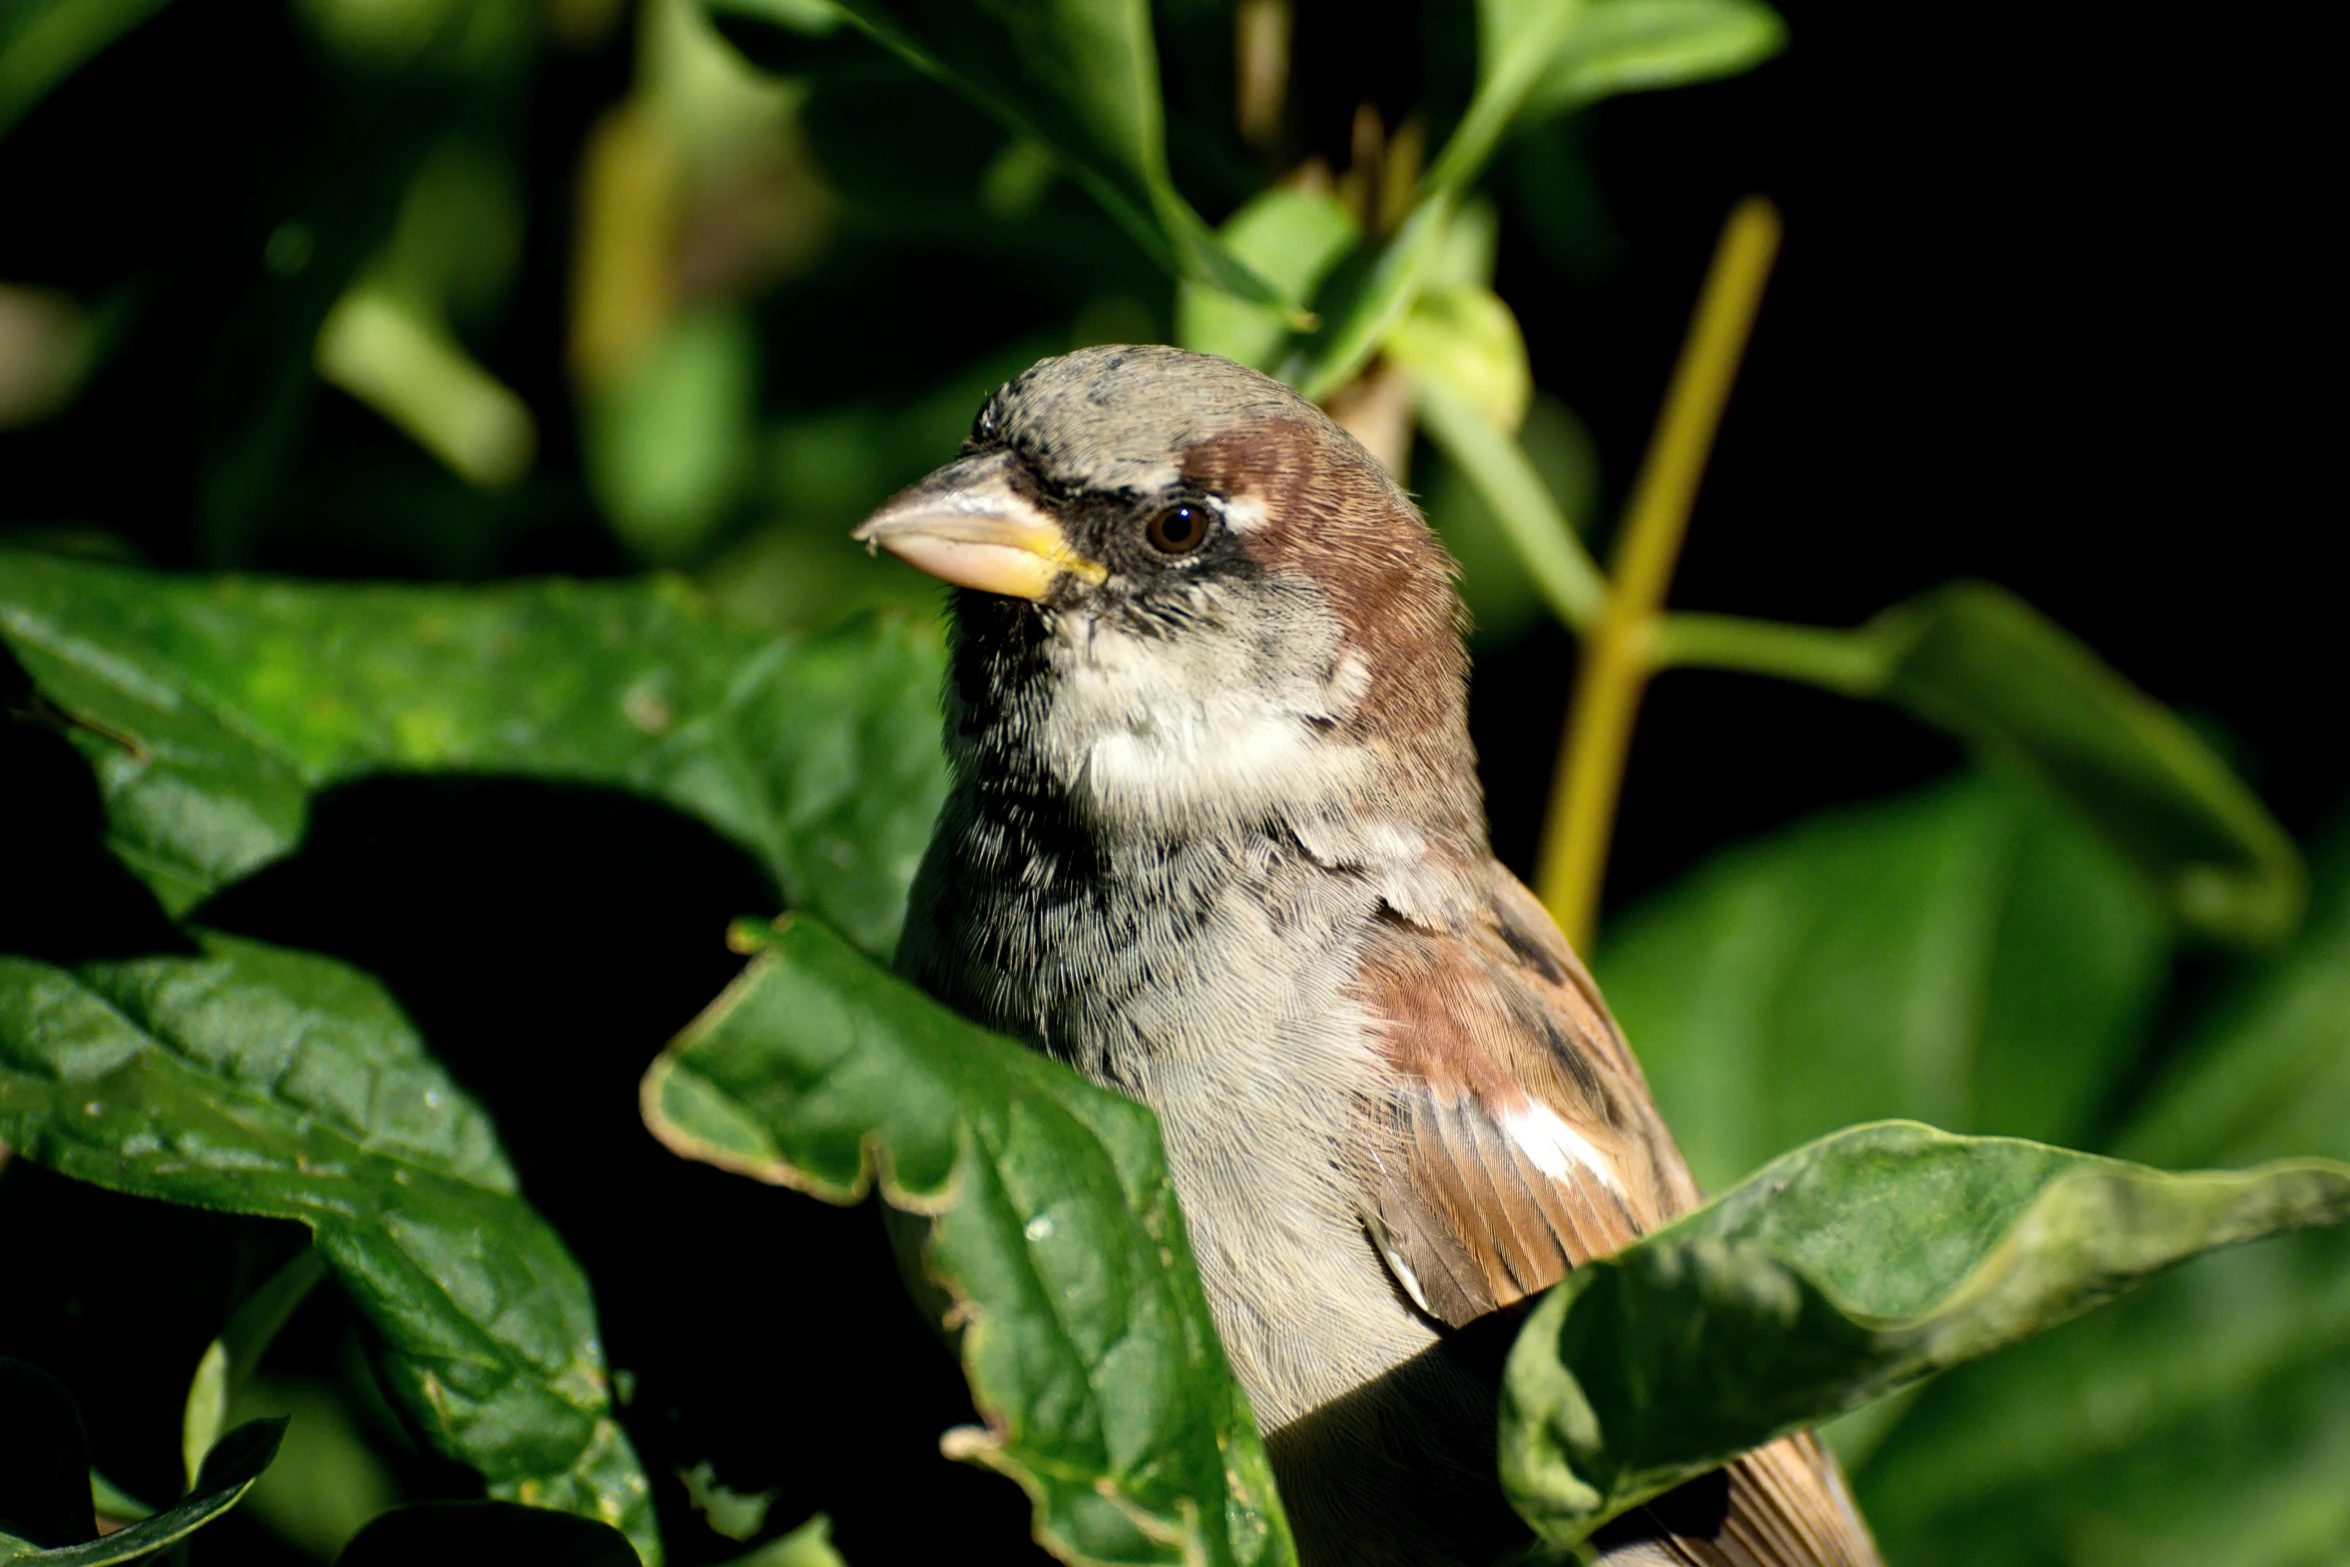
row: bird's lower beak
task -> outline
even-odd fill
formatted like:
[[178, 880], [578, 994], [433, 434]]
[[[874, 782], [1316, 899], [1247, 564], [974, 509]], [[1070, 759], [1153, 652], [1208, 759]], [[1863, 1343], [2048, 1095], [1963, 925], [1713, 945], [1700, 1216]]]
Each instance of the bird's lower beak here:
[[1065, 574], [1095, 585], [1107, 578], [1106, 568], [1074, 550], [1056, 520], [1012, 487], [1009, 453], [994, 452], [961, 459], [894, 498], [855, 529], [852, 536], [949, 583], [990, 593], [1038, 601]]

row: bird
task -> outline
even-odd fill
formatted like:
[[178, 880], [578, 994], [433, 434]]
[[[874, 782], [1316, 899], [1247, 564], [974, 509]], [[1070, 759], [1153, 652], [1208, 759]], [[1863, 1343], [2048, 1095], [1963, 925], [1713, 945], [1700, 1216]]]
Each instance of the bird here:
[[[1589, 973], [1540, 903], [1493, 855], [1466, 713], [1468, 665], [1453, 563], [1392, 474], [1319, 409], [1273, 378], [1215, 356], [1157, 345], [1104, 345], [1042, 360], [987, 398], [958, 457], [879, 507], [852, 536], [950, 584], [944, 706], [950, 789], [911, 889], [898, 971], [965, 1016], [1025, 1042], [1154, 1111], [1207, 1300], [1232, 1369], [1254, 1408], [1306, 1567], [1467, 1567], [1525, 1542], [1496, 1481], [1497, 1327], [1568, 1271], [1699, 1205], [1701, 1195]], [[1595, 1541], [1608, 1567], [1877, 1567], [1881, 1560], [1826, 1450], [1808, 1433], [1783, 1438], [1612, 1522]]]

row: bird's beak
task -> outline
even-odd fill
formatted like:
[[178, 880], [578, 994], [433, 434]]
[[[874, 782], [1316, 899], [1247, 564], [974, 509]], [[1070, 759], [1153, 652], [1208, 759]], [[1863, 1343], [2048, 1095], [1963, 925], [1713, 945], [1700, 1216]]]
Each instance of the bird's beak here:
[[1016, 491], [1010, 480], [1011, 455], [1000, 451], [959, 459], [896, 497], [856, 528], [852, 536], [950, 584], [1030, 600], [1041, 600], [1064, 573], [1096, 585], [1107, 577], [1107, 568], [1074, 550], [1056, 519]]

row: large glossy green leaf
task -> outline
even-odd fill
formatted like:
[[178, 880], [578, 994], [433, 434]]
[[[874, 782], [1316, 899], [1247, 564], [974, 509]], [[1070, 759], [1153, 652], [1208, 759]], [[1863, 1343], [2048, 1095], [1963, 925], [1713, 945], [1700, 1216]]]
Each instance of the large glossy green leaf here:
[[25, 554], [0, 554], [0, 631], [51, 706], [73, 721], [106, 803], [108, 844], [176, 915], [295, 847], [312, 792], [337, 781], [376, 771], [496, 772], [630, 788], [697, 816], [759, 856], [791, 903], [818, 910], [872, 952], [889, 950], [946, 781], [931, 714], [943, 657], [934, 631], [902, 621], [874, 622], [808, 645], [768, 639], [717, 620], [686, 587], [666, 579], [607, 585], [552, 580], [470, 589], [322, 585], [229, 578], [181, 578]]
[[1608, 1259], [1578, 1268], [1537, 1306], [1510, 1356], [1504, 1391], [1502, 1470], [1514, 1506], [1549, 1538], [1571, 1544], [1611, 1517], [1762, 1442], [2064, 1322], [2158, 1271], [2203, 1251], [2350, 1217], [2350, 1165], [2299, 1159], [2247, 1171], [2178, 1175], [2016, 1140], [1956, 1138], [1912, 1123], [1859, 1126], [1781, 1157], [1716, 1202]]
[[971, 1025], [884, 971], [813, 921], [791, 920], [725, 994], [658, 1059], [644, 1082], [648, 1123], [681, 1154], [845, 1203], [876, 1183], [891, 1205], [930, 1219], [923, 1267], [954, 1299], [948, 1313], [985, 1429], [950, 1433], [949, 1451], [1015, 1477], [1034, 1499], [1037, 1537], [1069, 1562], [1276, 1564], [1294, 1559], [1254, 1422], [1228, 1370], [1199, 1286], [1153, 1119], [1136, 1104], [1092, 1088], [1055, 1063]]
[[282, 1418], [249, 1422], [226, 1433], [207, 1453], [188, 1497], [169, 1509], [134, 1522], [110, 1534], [54, 1548], [16, 1551], [0, 1541], [0, 1563], [18, 1563], [25, 1567], [113, 1567], [145, 1559], [222, 1515], [241, 1500], [276, 1454], [286, 1423]]
[[449, 1078], [375, 982], [328, 958], [200, 931], [201, 952], [58, 966], [0, 954], [0, 1140], [65, 1175], [138, 1196], [304, 1222], [348, 1296], [382, 1336], [389, 1384], [437, 1448], [483, 1473], [495, 1494], [603, 1519], [623, 1528], [650, 1562], [659, 1552], [644, 1475], [615, 1420], [587, 1281], [556, 1236], [520, 1195], [486, 1116]]
[[2135, 1051], [2162, 985], [2171, 942], [2167, 920], [2144, 883], [2099, 835], [2026, 779], [1980, 772], [1885, 802], [1823, 814], [1769, 839], [1732, 849], [1609, 927], [1594, 966], [1702, 1183], [1718, 1188], [1782, 1150], [1858, 1120], [1902, 1117], [1963, 1129], [2071, 1143], [2087, 1138], [2117, 1073]]
[[[2350, 1230], [2330, 1229], [2202, 1262], [2060, 1332], [1945, 1378], [1926, 1390], [1855, 1479], [1891, 1559], [1926, 1567], [2059, 1563], [2067, 1567], [2314, 1567], [2350, 1557]], [[2238, 1163], [2303, 1151], [2350, 1158], [2350, 832], [2315, 859], [2312, 919], [2295, 945], [2243, 976], [2193, 1030], [2186, 1050], [2118, 1142], [2127, 1157], [2171, 1164]]]
[[[837, 0], [841, 8], [870, 36], [921, 69], [943, 79], [1004, 124], [1051, 149], [1147, 252], [1178, 275], [1262, 304], [1279, 304], [1279, 292], [1228, 251], [1175, 188], [1167, 166], [1161, 87], [1147, 0]], [[713, 0], [713, 10], [726, 17], [774, 21], [796, 31], [805, 6], [760, 0]]]

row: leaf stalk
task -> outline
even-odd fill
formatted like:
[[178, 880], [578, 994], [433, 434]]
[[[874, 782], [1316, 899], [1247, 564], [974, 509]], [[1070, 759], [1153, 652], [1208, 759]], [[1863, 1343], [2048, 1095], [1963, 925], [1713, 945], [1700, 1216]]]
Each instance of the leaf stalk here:
[[1630, 502], [1599, 617], [1585, 643], [1550, 807], [1537, 881], [1540, 896], [1573, 944], [1586, 947], [1592, 933], [1634, 723], [1648, 680], [1659, 666], [1663, 605], [1687, 530], [1690, 512], [1780, 241], [1783, 223], [1773, 205], [1752, 196], [1735, 207], [1727, 221]]

